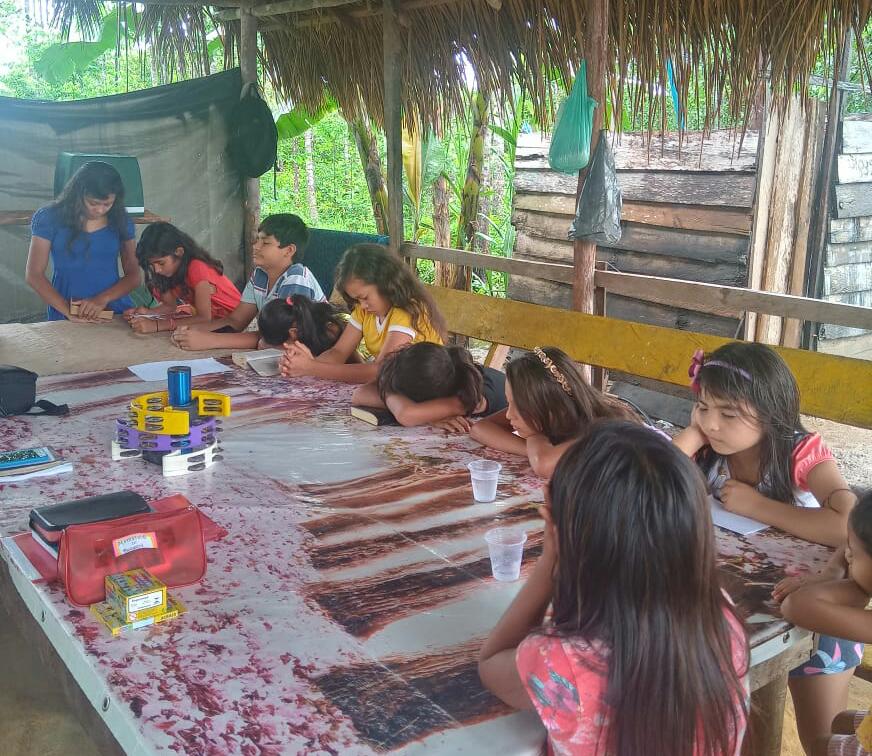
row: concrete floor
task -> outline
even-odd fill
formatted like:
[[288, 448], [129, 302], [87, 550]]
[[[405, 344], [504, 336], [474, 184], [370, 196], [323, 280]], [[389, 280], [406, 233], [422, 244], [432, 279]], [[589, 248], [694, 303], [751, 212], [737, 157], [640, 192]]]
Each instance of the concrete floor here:
[[[98, 751], [67, 705], [58, 686], [44, 676], [40, 659], [27, 645], [0, 605], [0, 708], [0, 745], [5, 756], [98, 756]], [[795, 728], [793, 710], [788, 696], [785, 718], [782, 756], [802, 756]], [[851, 708], [867, 708], [872, 700], [872, 685], [856, 678], [852, 682], [850, 700]]]

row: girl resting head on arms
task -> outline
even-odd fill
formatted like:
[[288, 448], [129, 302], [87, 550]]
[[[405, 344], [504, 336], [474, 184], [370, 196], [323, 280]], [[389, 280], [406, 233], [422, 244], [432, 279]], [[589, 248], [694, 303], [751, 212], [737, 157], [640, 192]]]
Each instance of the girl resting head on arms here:
[[[505, 702], [518, 708], [535, 708], [548, 732], [549, 743], [554, 754], [634, 756], [732, 756], [740, 751], [748, 713], [746, 678], [749, 660], [748, 643], [735, 607], [719, 586], [713, 528], [703, 480], [691, 462], [660, 435], [635, 423], [609, 421], [596, 423], [563, 455], [554, 472], [541, 512], [546, 524], [543, 551], [523, 588], [489, 636], [480, 652], [479, 671], [483, 684]], [[543, 621], [550, 604], [554, 614]]]
[[454, 432], [469, 432], [470, 426], [469, 417], [493, 413], [506, 407], [504, 374], [494, 369], [477, 365], [467, 350], [457, 346], [444, 346], [428, 342], [420, 342], [402, 347], [385, 358], [379, 369], [377, 384], [360, 387], [354, 392], [353, 403], [363, 406], [387, 406], [401, 425], [410, 426], [429, 424]]
[[290, 343], [302, 343], [315, 357], [334, 346], [344, 330], [346, 323], [338, 309], [328, 302], [314, 302], [303, 295], [294, 295], [283, 300], [278, 299], [268, 302], [258, 314], [258, 327], [262, 347], [278, 347]]
[[473, 438], [486, 446], [510, 453], [527, 456], [534, 471], [542, 477], [550, 477], [559, 459], [575, 438], [581, 434], [592, 421], [602, 419], [639, 420], [634, 412], [622, 403], [596, 390], [585, 381], [578, 367], [563, 351], [555, 347], [537, 348], [512, 361], [506, 367], [506, 387], [507, 409], [490, 416], [472, 426], [471, 433]]
[[[380, 244], [357, 244], [346, 251], [337, 267], [335, 285], [352, 311], [347, 327], [334, 347], [316, 357], [302, 344], [290, 345], [282, 362], [282, 374], [288, 377], [309, 376], [361, 384], [375, 382], [381, 361], [389, 354], [405, 344], [424, 341], [441, 344], [445, 335], [445, 323], [429, 294], [405, 262]], [[374, 360], [364, 364], [346, 364], [361, 342]]]
[[693, 387], [698, 396], [689, 427], [676, 436], [675, 443], [698, 462], [713, 493], [728, 510], [762, 521], [806, 540], [838, 547], [845, 542], [848, 515], [856, 499], [819, 435], [810, 433], [802, 426], [799, 413], [800, 396], [796, 380], [780, 356], [766, 345], [734, 341], [705, 356], [699, 351], [691, 364]]
[[[225, 317], [238, 306], [241, 295], [237, 288], [223, 273], [223, 263], [214, 258], [191, 237], [170, 223], [158, 222], [146, 227], [136, 247], [137, 260], [145, 273], [145, 284], [158, 304], [153, 308], [139, 307], [124, 312], [134, 331], [141, 333], [175, 330], [176, 322], [172, 316], [180, 305], [191, 305], [195, 314], [183, 320], [186, 325]], [[136, 318], [137, 314], [161, 314], [167, 317], [159, 320]]]

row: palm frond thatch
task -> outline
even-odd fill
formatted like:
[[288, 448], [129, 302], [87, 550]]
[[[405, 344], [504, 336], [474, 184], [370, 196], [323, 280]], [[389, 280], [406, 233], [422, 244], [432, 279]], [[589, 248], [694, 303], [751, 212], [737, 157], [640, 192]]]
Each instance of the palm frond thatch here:
[[[737, 120], [753, 97], [761, 76], [768, 72], [776, 94], [804, 87], [821, 54], [836, 61], [847, 30], [853, 29], [859, 41], [872, 12], [871, 0], [611, 0], [607, 46], [610, 58], [608, 96], [619, 117], [628, 91], [632, 111], [639, 114], [650, 100], [652, 87], [666, 88], [668, 64], [672, 66], [680, 100], [687, 104], [693, 79], [702, 80], [711, 115], [724, 103]], [[588, 4], [577, 0], [502, 0], [499, 11], [483, 0], [401, 0], [404, 104], [407, 119], [431, 126], [465, 110], [470, 68], [482, 92], [509, 92], [520, 83], [541, 121], [547, 123], [553, 108], [551, 83], [556, 77], [569, 84], [582, 56]], [[320, 103], [326, 86], [349, 117], [365, 113], [380, 124], [383, 110], [382, 27], [378, 0], [363, 0], [353, 5], [261, 18], [262, 61], [278, 92], [288, 100], [314, 109]], [[59, 19], [93, 20], [95, 0], [54, 0]], [[149, 24], [164, 26], [177, 7], [147, 6]], [[240, 22], [226, 22], [227, 50], [233, 49]], [[648, 108], [648, 128], [655, 128], [656, 107]], [[191, 6], [184, 9], [190, 19], [205, 10]], [[867, 61], [861, 44], [860, 61]], [[172, 48], [166, 38], [161, 49]], [[269, 1], [255, 0], [255, 8]]]

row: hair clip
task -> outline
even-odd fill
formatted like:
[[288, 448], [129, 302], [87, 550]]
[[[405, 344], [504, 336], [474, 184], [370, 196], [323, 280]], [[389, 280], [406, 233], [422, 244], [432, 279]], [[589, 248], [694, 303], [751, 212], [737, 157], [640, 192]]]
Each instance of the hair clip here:
[[551, 358], [547, 356], [543, 350], [538, 346], [533, 348], [533, 352], [539, 359], [545, 368], [559, 384], [568, 396], [572, 397], [572, 391], [564, 375], [557, 367]]
[[738, 374], [747, 381], [752, 382], [752, 375], [746, 370], [720, 360], [713, 360], [705, 361], [704, 357], [704, 353], [702, 349], [697, 349], [694, 353], [688, 370], [688, 374], [691, 379], [691, 387], [695, 393], [699, 393], [700, 389], [699, 382], [699, 374], [703, 367], [720, 367], [734, 372]]
[[285, 301], [289, 306], [293, 307], [294, 305], [293, 299], [293, 295], [289, 295], [286, 299]]

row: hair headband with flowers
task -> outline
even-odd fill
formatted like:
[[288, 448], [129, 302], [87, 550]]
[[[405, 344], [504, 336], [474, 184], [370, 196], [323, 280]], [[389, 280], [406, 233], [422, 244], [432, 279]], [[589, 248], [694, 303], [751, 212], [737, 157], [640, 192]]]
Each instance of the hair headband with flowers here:
[[558, 383], [568, 396], [572, 397], [572, 391], [563, 373], [557, 367], [552, 360], [545, 353], [541, 348], [537, 346], [532, 351], [540, 360], [545, 368]]
[[710, 360], [706, 361], [704, 353], [702, 349], [697, 349], [694, 353], [688, 370], [688, 374], [691, 379], [691, 387], [695, 393], [699, 393], [700, 389], [699, 382], [699, 374], [703, 367], [715, 366], [724, 368], [733, 371], [749, 382], [753, 379], [748, 371], [726, 362], [719, 360]]

